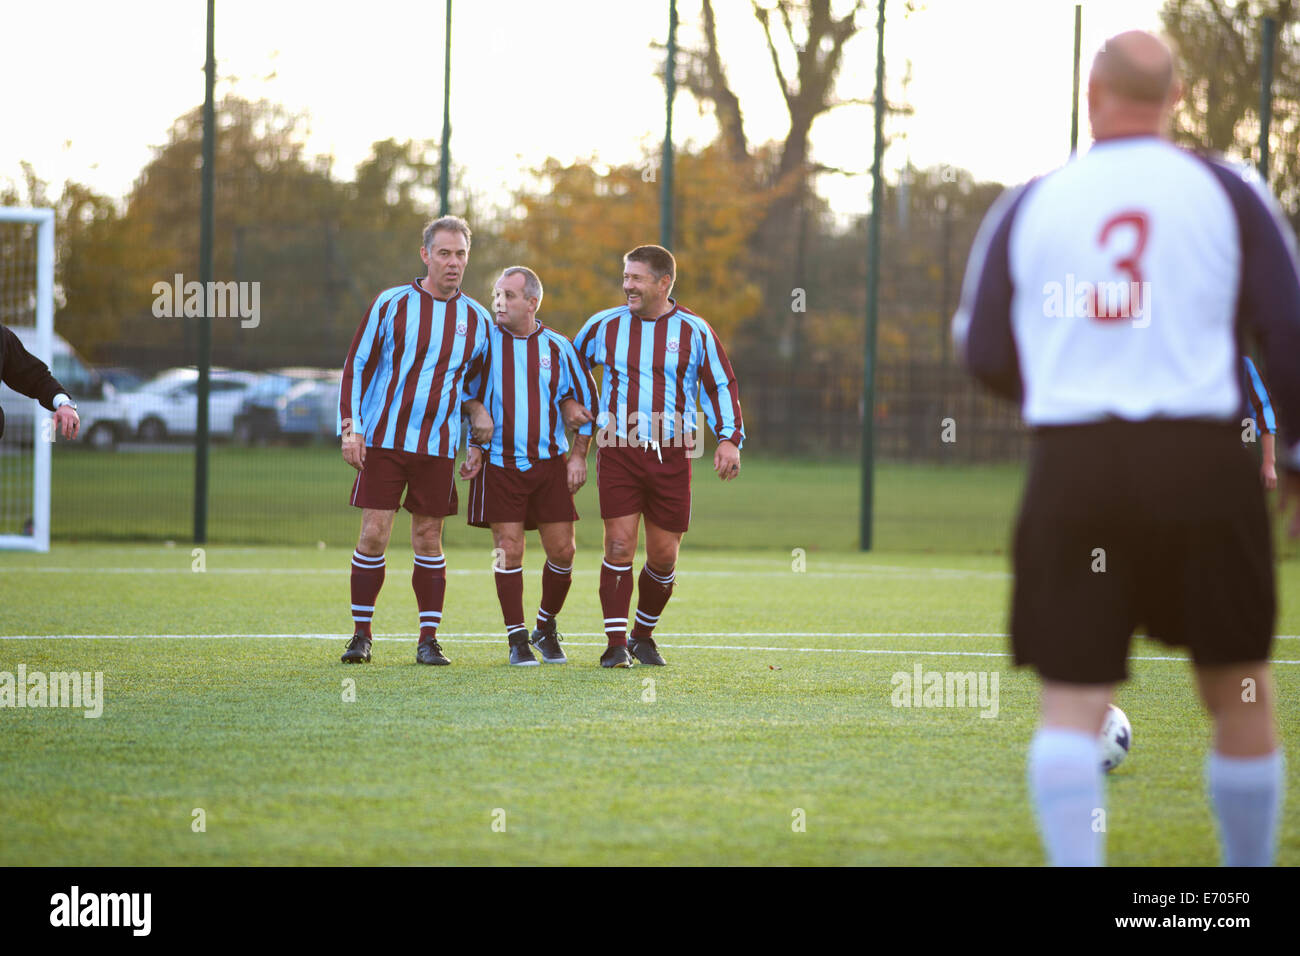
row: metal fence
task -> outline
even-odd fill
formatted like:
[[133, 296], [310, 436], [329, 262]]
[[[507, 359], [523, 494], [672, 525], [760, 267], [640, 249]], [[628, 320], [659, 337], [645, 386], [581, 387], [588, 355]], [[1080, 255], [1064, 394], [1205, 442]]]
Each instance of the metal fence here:
[[[875, 436], [877, 458], [885, 461], [919, 463], [986, 463], [1022, 461], [1028, 450], [1028, 434], [1016, 406], [987, 393], [965, 371], [948, 363], [928, 361], [890, 361], [879, 364], [876, 373]], [[784, 456], [855, 457], [860, 453], [862, 421], [862, 362], [849, 359], [795, 367], [758, 357], [734, 356], [733, 361], [741, 387], [742, 402], [753, 447], [765, 453]]]

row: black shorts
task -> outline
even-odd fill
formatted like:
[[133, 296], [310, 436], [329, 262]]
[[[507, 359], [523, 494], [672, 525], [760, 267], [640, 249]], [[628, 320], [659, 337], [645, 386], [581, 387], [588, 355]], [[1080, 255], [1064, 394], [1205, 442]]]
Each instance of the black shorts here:
[[1015, 576], [1011, 630], [1016, 665], [1033, 665], [1044, 679], [1079, 684], [1113, 683], [1126, 679], [1130, 638], [1137, 627], [1168, 645], [1188, 647], [1196, 664], [1206, 666], [1263, 660], [1269, 657], [1276, 609], [1271, 534], [1262, 487], [1253, 458], [1241, 445], [1239, 426], [1190, 421], [1108, 422], [1092, 425], [1037, 429], [1014, 544]]

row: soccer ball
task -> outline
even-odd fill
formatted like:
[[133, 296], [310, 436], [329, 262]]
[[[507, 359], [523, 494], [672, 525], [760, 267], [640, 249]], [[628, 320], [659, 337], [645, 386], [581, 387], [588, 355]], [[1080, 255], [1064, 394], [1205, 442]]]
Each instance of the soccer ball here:
[[1100, 734], [1099, 740], [1102, 757], [1102, 768], [1109, 773], [1121, 764], [1130, 750], [1132, 737], [1132, 728], [1124, 711], [1110, 703]]

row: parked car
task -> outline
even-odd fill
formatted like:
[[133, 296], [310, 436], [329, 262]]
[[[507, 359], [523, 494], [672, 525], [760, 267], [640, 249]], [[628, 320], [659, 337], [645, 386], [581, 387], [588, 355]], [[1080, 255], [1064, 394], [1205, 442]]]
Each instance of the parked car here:
[[96, 369], [100, 376], [117, 390], [119, 394], [136, 389], [146, 380], [134, 370], [118, 366], [116, 367], [101, 367]]
[[[138, 388], [124, 395], [127, 405], [127, 421], [132, 433], [142, 441], [155, 442], [174, 436], [190, 436], [196, 432], [198, 416], [198, 372], [194, 367], [168, 370]], [[234, 419], [245, 394], [258, 383], [260, 376], [252, 373], [213, 368], [209, 378], [209, 434], [216, 437], [230, 437], [234, 430]]]
[[247, 444], [283, 439], [295, 443], [333, 436], [341, 373], [336, 370], [298, 369], [283, 369], [268, 375], [246, 394], [234, 425], [235, 440]]
[[[68, 389], [70, 397], [77, 403], [81, 424], [80, 437], [75, 440], [97, 450], [111, 450], [128, 434], [127, 405], [118, 391], [96, 371], [87, 365], [67, 341], [56, 333], [53, 337], [53, 352], [50, 368], [55, 378]], [[5, 410], [7, 424], [5, 442], [29, 444], [34, 438], [38, 403], [0, 384], [0, 404]], [[28, 351], [36, 353], [36, 329], [28, 327], [10, 327]]]

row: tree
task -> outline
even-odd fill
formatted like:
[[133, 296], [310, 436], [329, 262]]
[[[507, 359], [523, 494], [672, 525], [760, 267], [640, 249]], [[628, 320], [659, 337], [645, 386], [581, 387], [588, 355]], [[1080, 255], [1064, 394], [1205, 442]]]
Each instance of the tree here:
[[[245, 328], [237, 319], [213, 319], [214, 363], [247, 368], [338, 364], [373, 297], [383, 289], [414, 278], [424, 270], [418, 254], [420, 232], [436, 205], [436, 143], [422, 141], [381, 140], [358, 166], [353, 181], [335, 179], [329, 158], [304, 155], [305, 117], [268, 101], [251, 102], [232, 95], [218, 104], [215, 174], [214, 280], [259, 283], [260, 318], [257, 328]], [[197, 108], [177, 119], [122, 205], [69, 182], [59, 203], [59, 269], [66, 300], [57, 319], [72, 341], [94, 358], [156, 366], [193, 363], [193, 319], [154, 317], [154, 283], [197, 280], [202, 132], [201, 110]]]
[[[621, 256], [636, 245], [656, 241], [658, 195], [652, 161], [603, 169], [588, 161], [567, 166], [552, 158], [532, 173], [534, 181], [516, 194], [517, 213], [505, 224], [502, 236], [541, 277], [545, 287], [542, 320], [572, 336], [590, 315], [620, 303]], [[748, 256], [747, 247], [765, 198], [760, 188], [746, 188], [747, 167], [731, 161], [717, 144], [698, 154], [679, 153], [677, 168], [679, 250], [690, 250], [680, 261], [674, 299], [697, 308], [724, 339], [759, 308], [761, 272]]]
[[[824, 202], [813, 193], [812, 180], [819, 173], [838, 172], [812, 161], [810, 139], [815, 120], [841, 105], [872, 101], [838, 96], [836, 88], [846, 45], [865, 26], [859, 15], [869, 8], [864, 0], [841, 3], [838, 16], [830, 0], [779, 0], [766, 4], [751, 0], [752, 11], [764, 31], [766, 50], [789, 117], [788, 131], [780, 144], [750, 145], [745, 135], [740, 101], [730, 86], [718, 40], [713, 0], [702, 0], [700, 47], [685, 50], [683, 85], [702, 103], [711, 104], [717, 119], [721, 145], [733, 162], [750, 162], [753, 178], [764, 187], [769, 200], [750, 241], [750, 253], [762, 274], [764, 307], [758, 319], [745, 329], [751, 347], [769, 347], [774, 340], [781, 354], [793, 364], [800, 359], [808, 320], [797, 318], [786, 306], [794, 289], [810, 288], [810, 246], [830, 218]], [[892, 107], [892, 112], [907, 112], [904, 107]]]
[[1161, 12], [1161, 21], [1176, 47], [1185, 92], [1175, 111], [1174, 139], [1182, 144], [1223, 153], [1240, 160], [1258, 164], [1261, 39], [1261, 18], [1269, 14], [1278, 22], [1273, 83], [1273, 119], [1271, 124], [1269, 182], [1294, 224], [1300, 229], [1300, 23], [1300, 8], [1294, 0], [1239, 0], [1233, 5], [1216, 0], [1168, 0]]

